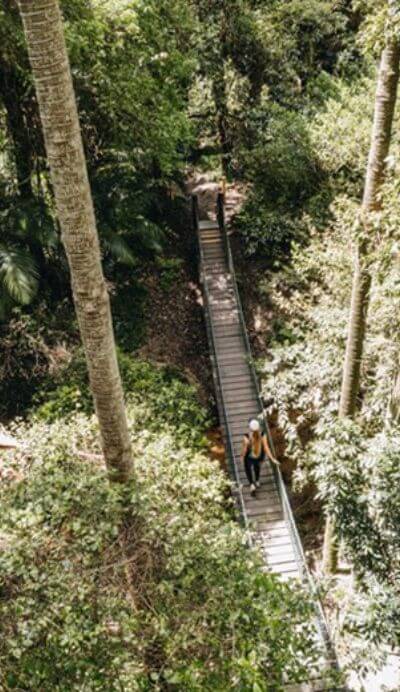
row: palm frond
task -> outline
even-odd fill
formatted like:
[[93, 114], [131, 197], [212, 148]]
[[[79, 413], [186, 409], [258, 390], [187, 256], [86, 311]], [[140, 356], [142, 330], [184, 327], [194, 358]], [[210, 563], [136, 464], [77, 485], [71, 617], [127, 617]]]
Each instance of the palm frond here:
[[6, 210], [0, 211], [1, 232], [3, 240], [8, 243], [20, 245], [30, 249], [34, 257], [38, 247], [49, 253], [58, 250], [60, 246], [60, 239], [56, 223], [49, 210], [45, 208], [43, 204], [33, 200], [26, 201], [22, 204], [18, 198], [15, 202], [9, 204]]
[[165, 239], [165, 231], [160, 226], [144, 217], [140, 216], [135, 219], [135, 220], [132, 230], [132, 236], [140, 243], [141, 247], [146, 249], [155, 253], [161, 253], [163, 248], [163, 242]]
[[101, 233], [103, 247], [110, 253], [115, 260], [125, 265], [133, 267], [137, 265], [137, 258], [124, 238], [116, 232], [108, 229]]
[[20, 304], [26, 305], [30, 303], [36, 294], [38, 286], [38, 274], [35, 262], [32, 257], [27, 251], [14, 246], [7, 246], [0, 243], [0, 290], [7, 303], [7, 297]]

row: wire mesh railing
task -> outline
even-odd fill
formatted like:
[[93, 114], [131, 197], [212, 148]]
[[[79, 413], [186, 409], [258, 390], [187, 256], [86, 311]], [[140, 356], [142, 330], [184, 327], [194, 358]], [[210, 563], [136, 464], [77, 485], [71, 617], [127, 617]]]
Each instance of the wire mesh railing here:
[[199, 232], [199, 212], [197, 195], [192, 195], [192, 211], [194, 227], [197, 239], [197, 249], [199, 261], [200, 277], [204, 303], [207, 333], [208, 333], [208, 340], [212, 350], [212, 358], [214, 366], [214, 373], [217, 383], [218, 390], [221, 401], [220, 412], [223, 418], [222, 422], [226, 433], [227, 454], [231, 477], [234, 481], [234, 495], [241, 522], [246, 532], [248, 545], [253, 545], [251, 533], [242, 490], [242, 485], [239, 478], [237, 466], [235, 462], [235, 452], [233, 444], [233, 434], [231, 428], [230, 422], [226, 414], [227, 409], [226, 402], [226, 395], [221, 374], [218, 358], [217, 347], [217, 341], [213, 322], [210, 318], [211, 308], [211, 302], [209, 289], [207, 280], [203, 274], [203, 269], [205, 265], [203, 249], [200, 241]]
[[[280, 468], [271, 462], [274, 476], [281, 502], [284, 518], [290, 534], [300, 575], [302, 579], [306, 584], [310, 592], [314, 597], [314, 606], [316, 613], [317, 625], [320, 636], [325, 646], [332, 664], [337, 668], [337, 660], [330, 637], [326, 618], [316, 588], [314, 580], [308, 567], [304, 551], [291, 506], [286, 487]], [[228, 270], [231, 275], [243, 337], [251, 375], [257, 397], [265, 431], [267, 435], [270, 448], [275, 457], [275, 447], [268, 422], [261, 394], [259, 381], [256, 372], [255, 364], [241, 302], [230, 243], [225, 222], [224, 203], [224, 195], [219, 192], [217, 203], [217, 218], [220, 231], [222, 235]]]

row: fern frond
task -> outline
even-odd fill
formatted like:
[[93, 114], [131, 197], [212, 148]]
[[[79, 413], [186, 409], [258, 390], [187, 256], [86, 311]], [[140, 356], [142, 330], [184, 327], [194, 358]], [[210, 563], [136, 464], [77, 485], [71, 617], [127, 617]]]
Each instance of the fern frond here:
[[137, 259], [131, 248], [123, 237], [117, 233], [107, 229], [101, 233], [104, 248], [110, 253], [115, 260], [125, 265], [133, 267], [137, 265]]
[[155, 223], [143, 217], [137, 217], [132, 228], [132, 234], [136, 242], [139, 241], [141, 247], [157, 254], [162, 252], [163, 246], [163, 242], [165, 239], [165, 233], [163, 229]]
[[30, 254], [26, 251], [17, 247], [0, 244], [0, 289], [5, 298], [10, 298], [14, 301], [21, 304], [26, 305], [30, 303], [36, 294], [38, 286], [38, 274], [35, 262]]

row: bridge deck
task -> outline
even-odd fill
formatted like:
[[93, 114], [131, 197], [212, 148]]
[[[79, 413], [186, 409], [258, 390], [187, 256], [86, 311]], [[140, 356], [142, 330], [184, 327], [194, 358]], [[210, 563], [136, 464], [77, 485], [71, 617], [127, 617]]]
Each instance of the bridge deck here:
[[[282, 494], [282, 479], [274, 472], [272, 463], [267, 461], [262, 466], [260, 485], [255, 497], [251, 495], [243, 465], [240, 458], [243, 438], [250, 417], [257, 417], [263, 413], [250, 357], [248, 341], [235, 280], [231, 255], [219, 223], [211, 220], [200, 221], [196, 217], [195, 222], [199, 238], [202, 283], [205, 302], [205, 315], [212, 360], [220, 420], [222, 425], [227, 453], [230, 462], [234, 493], [238, 501], [238, 508], [244, 516], [252, 543], [260, 546], [266, 570], [275, 573], [283, 580], [304, 578], [307, 571], [304, 558], [292, 517], [285, 490]], [[306, 682], [293, 684], [287, 683], [284, 688], [288, 692], [316, 692], [332, 688], [316, 675]], [[317, 614], [315, 635], [326, 648], [329, 637], [326, 626]], [[335, 659], [328, 648], [321, 659], [321, 673], [336, 665]], [[337, 691], [345, 688], [334, 687]]]
[[199, 221], [199, 236], [202, 253], [202, 277], [207, 286], [209, 299], [208, 314], [214, 336], [214, 349], [219, 368], [220, 378], [219, 406], [224, 408], [224, 415], [219, 416], [224, 423], [225, 440], [230, 436], [234, 454], [234, 463], [246, 514], [249, 520], [251, 537], [261, 548], [265, 561], [266, 569], [278, 574], [284, 579], [300, 576], [290, 530], [286, 523], [277, 486], [271, 465], [267, 462], [263, 464], [260, 478], [261, 486], [257, 491], [255, 498], [251, 496], [242, 462], [240, 458], [243, 435], [247, 430], [249, 418], [257, 416], [262, 413], [252, 375], [239, 314], [239, 307], [233, 283], [234, 279], [229, 272], [225, 254], [223, 239], [217, 222], [208, 221]]

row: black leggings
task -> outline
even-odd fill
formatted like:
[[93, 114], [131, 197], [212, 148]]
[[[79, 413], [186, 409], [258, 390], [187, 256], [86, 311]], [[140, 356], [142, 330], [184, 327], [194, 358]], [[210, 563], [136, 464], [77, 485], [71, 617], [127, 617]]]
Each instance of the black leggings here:
[[[261, 458], [255, 459], [249, 456], [246, 456], [244, 462], [246, 475], [248, 480], [249, 484], [252, 484], [259, 481], [260, 474], [260, 470]], [[253, 472], [254, 474], [254, 480], [253, 477]]]

